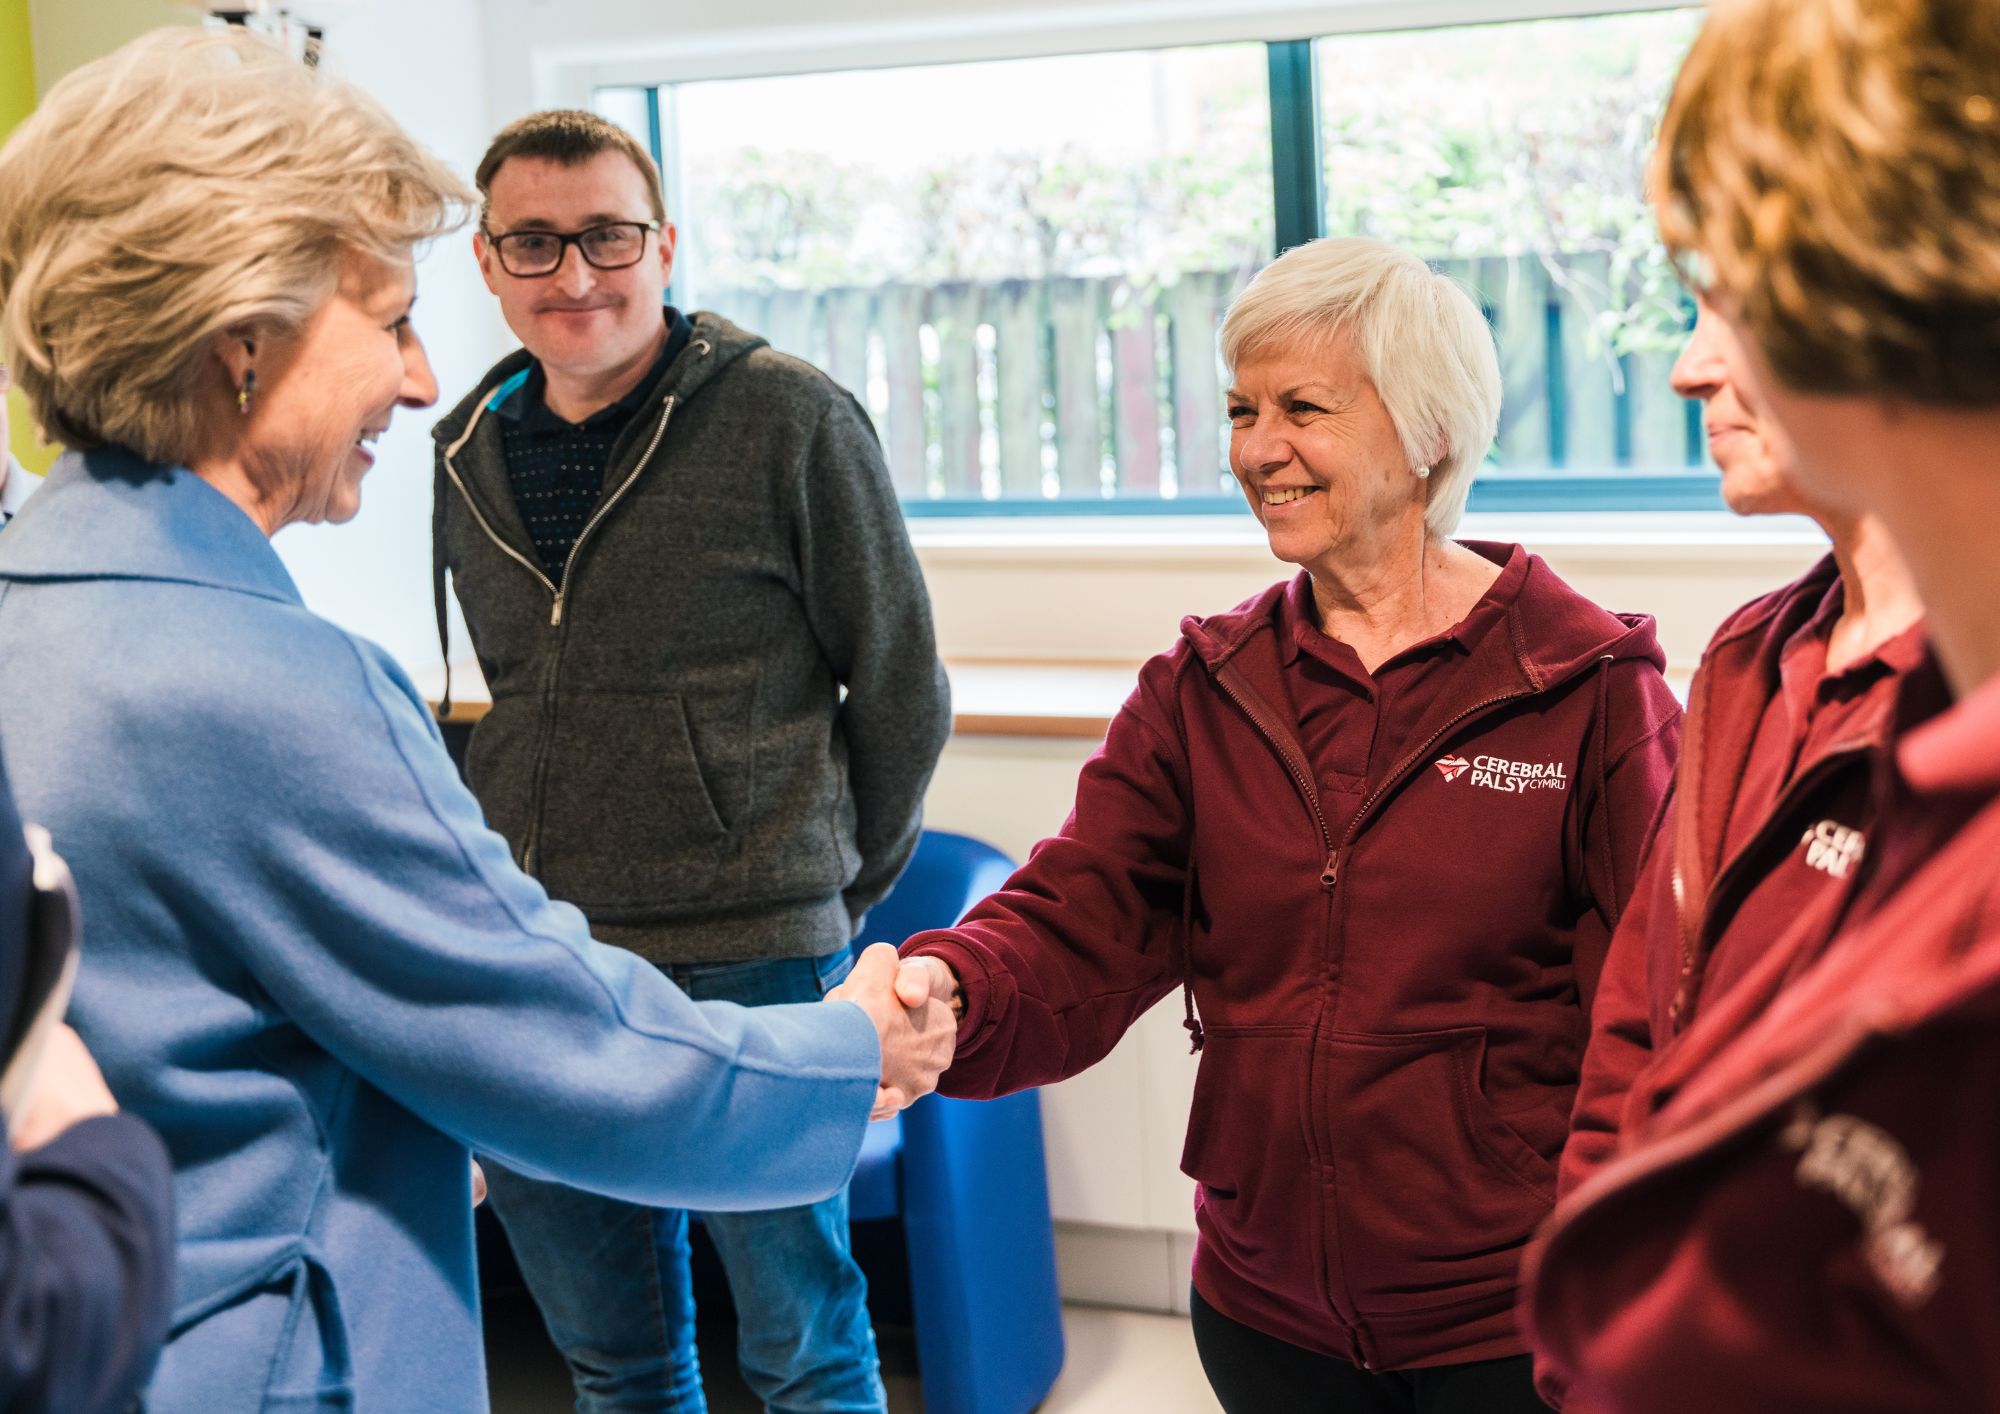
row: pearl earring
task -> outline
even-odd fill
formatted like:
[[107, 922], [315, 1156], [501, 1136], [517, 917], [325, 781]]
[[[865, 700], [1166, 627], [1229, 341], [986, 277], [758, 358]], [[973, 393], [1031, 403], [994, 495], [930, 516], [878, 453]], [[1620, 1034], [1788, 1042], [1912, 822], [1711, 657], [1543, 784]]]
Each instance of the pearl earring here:
[[1429, 466], [1421, 466], [1414, 469], [1416, 476], [1420, 479], [1427, 479], [1431, 474], [1432, 468]]

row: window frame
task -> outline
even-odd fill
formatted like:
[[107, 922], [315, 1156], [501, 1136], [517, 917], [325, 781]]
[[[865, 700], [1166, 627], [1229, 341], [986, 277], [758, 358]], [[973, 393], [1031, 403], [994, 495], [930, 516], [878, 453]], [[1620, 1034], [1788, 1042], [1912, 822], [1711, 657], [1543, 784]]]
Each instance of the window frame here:
[[[1343, 16], [1349, 23], [1324, 25], [1310, 38], [1263, 39], [1267, 55], [1273, 175], [1274, 255], [1325, 234], [1324, 163], [1318, 81], [1317, 43], [1321, 37], [1462, 25], [1649, 12], [1684, 7], [1685, 0], [1624, 0], [1611, 6], [1445, 4], [1405, 20], [1392, 12]], [[1709, 512], [1723, 510], [1719, 474], [1711, 470], [1582, 474], [1553, 470], [1475, 476], [1466, 508], [1473, 513]], [[964, 498], [902, 503], [906, 519], [1018, 523], [1040, 518], [1225, 515], [1235, 506], [1227, 497], [1202, 496], [1168, 500], [978, 500]], [[705, 73], [612, 84], [601, 71], [594, 86], [637, 88], [644, 93], [650, 150], [663, 175], [678, 168], [664, 148], [662, 109], [676, 83], [706, 81]], [[864, 67], [911, 67], [955, 61], [948, 58], [902, 57]], [[1218, 36], [1204, 35], [1181, 43], [1225, 42]], [[799, 70], [787, 65], [763, 76], [774, 77]], [[1092, 47], [1036, 53], [1091, 52]], [[747, 71], [712, 77], [749, 78]], [[844, 66], [830, 63], [824, 71], [840, 71]], [[1153, 39], [1149, 47], [1175, 47]]]

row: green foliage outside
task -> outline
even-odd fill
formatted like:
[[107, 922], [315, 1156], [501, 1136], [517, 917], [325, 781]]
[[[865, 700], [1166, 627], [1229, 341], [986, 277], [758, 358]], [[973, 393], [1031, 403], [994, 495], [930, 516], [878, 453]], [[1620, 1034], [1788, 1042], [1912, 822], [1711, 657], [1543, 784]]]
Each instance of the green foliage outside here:
[[[1377, 235], [1436, 258], [1506, 256], [1535, 260], [1588, 311], [1602, 349], [1611, 355], [1674, 347], [1685, 324], [1684, 294], [1658, 243], [1644, 193], [1645, 166], [1664, 93], [1699, 20], [1692, 10], [1334, 38], [1319, 45], [1328, 233]], [[688, 189], [697, 194], [704, 283], [757, 291], [1119, 274], [1142, 287], [1173, 282], [1183, 271], [1240, 269], [1260, 263], [1272, 248], [1270, 130], [1260, 46], [1227, 46], [1172, 69], [1173, 89], [1144, 99], [1173, 105], [1198, 140], [1131, 162], [1096, 153], [1086, 137], [1044, 150], [1011, 145], [1000, 120], [991, 147], [912, 170], [895, 169], [867, 154], [749, 148], [705, 152], [689, 162]]]
[[[851, 76], [854, 85], [798, 98], [798, 142], [711, 146], [726, 124], [697, 124], [707, 140], [683, 146], [680, 190], [698, 301], [719, 295], [1070, 278], [1121, 281], [1106, 316], [1115, 330], [1162, 307], [1155, 295], [1196, 272], [1247, 278], [1273, 251], [1272, 133], [1264, 45], [1247, 44], [1064, 61], [1061, 79], [1031, 61], [930, 71], [930, 130], [896, 71]], [[1657, 122], [1674, 74], [1700, 22], [1694, 10], [1337, 36], [1317, 43], [1326, 233], [1375, 236], [1414, 250], [1474, 284], [1494, 313], [1508, 385], [1507, 416], [1489, 460], [1498, 471], [1674, 469], [1695, 455], [1659, 362], [1682, 343], [1691, 309], [1659, 242], [1644, 191]], [[841, 109], [849, 136], [839, 141], [814, 134], [811, 105]], [[927, 403], [943, 397], [940, 370], [926, 354], [923, 375]], [[1024, 101], [1043, 105], [1034, 132], [1009, 119]], [[1540, 312], [1550, 293], [1559, 296], [1561, 339]], [[1163, 381], [1158, 404], [1169, 409], [1178, 394]], [[1123, 455], [1106, 440], [1106, 468]]]
[[1593, 330], [1607, 353], [1620, 354], [1677, 348], [1686, 325], [1685, 295], [1660, 245], [1645, 194], [1646, 169], [1664, 97], [1700, 19], [1692, 10], [1580, 20], [1561, 20], [1330, 40], [1320, 47], [1328, 232], [1374, 235], [1441, 258], [1505, 255], [1537, 261], [1556, 285], [1594, 313]]
[[[1171, 106], [1175, 125], [1203, 136], [1182, 146], [1165, 140], [1136, 161], [1107, 155], [1086, 135], [1050, 148], [1009, 143], [1007, 123], [997, 120], [992, 145], [913, 168], [871, 160], [869, 154], [747, 147], [691, 153], [687, 170], [691, 229], [698, 228], [704, 284], [742, 290], [792, 289], [1122, 275], [1140, 285], [1171, 282], [1181, 271], [1237, 268], [1266, 260], [1272, 243], [1270, 129], [1260, 45], [1178, 53], [1156, 93], [1134, 95], [1135, 101]], [[990, 101], [983, 91], [966, 101]]]

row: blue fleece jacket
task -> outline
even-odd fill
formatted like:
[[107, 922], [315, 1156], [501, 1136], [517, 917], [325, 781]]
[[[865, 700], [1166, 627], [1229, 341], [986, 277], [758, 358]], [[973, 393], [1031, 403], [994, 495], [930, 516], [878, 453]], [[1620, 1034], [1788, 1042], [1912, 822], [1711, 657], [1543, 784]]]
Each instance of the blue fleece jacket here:
[[194, 475], [103, 449], [66, 457], [0, 541], [0, 701], [7, 702], [5, 761], [25, 813], [49, 827], [77, 878], [89, 935], [72, 1015], [123, 1104], [159, 1129], [174, 1159], [180, 1270], [175, 1325], [148, 1400], [150, 1414], [266, 1410], [485, 1411], [473, 1254], [467, 1150], [490, 1153], [517, 1170], [653, 1205], [757, 1210], [817, 1200], [847, 1179], [880, 1073], [873, 1025], [850, 1003], [748, 1009], [690, 1001], [649, 964], [591, 941], [583, 917], [519, 872], [455, 774], [421, 698], [386, 653], [309, 613], [265, 536], [240, 509]]

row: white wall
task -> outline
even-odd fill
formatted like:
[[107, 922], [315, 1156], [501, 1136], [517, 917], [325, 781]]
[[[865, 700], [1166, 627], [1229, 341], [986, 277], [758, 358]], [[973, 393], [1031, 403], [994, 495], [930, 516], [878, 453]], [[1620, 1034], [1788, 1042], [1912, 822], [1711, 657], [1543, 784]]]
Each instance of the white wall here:
[[[533, 0], [524, 34], [545, 91], [575, 93], [579, 68], [606, 82], [717, 77], [1256, 39], [1296, 38], [1347, 30], [1459, 23], [1484, 19], [1602, 12], [1606, 0], [1242, 0], [1029, 0], [848, 0], [835, 10], [816, 0], [745, 0], [726, 6], [703, 0]], [[1672, 8], [1668, 0], [1618, 0], [1618, 9]]]
[[[431, 426], [512, 343], [471, 256], [468, 231], [438, 241], [419, 261], [415, 325], [426, 344], [443, 395], [437, 410], [400, 410], [378, 449], [378, 461], [364, 485], [362, 513], [347, 527], [292, 527], [274, 540], [310, 607], [386, 647], [407, 665], [420, 668], [437, 659], [430, 589]], [[367, 90], [468, 183], [491, 134], [485, 71], [485, 7], [477, 0], [347, 0], [328, 25], [328, 69]]]

